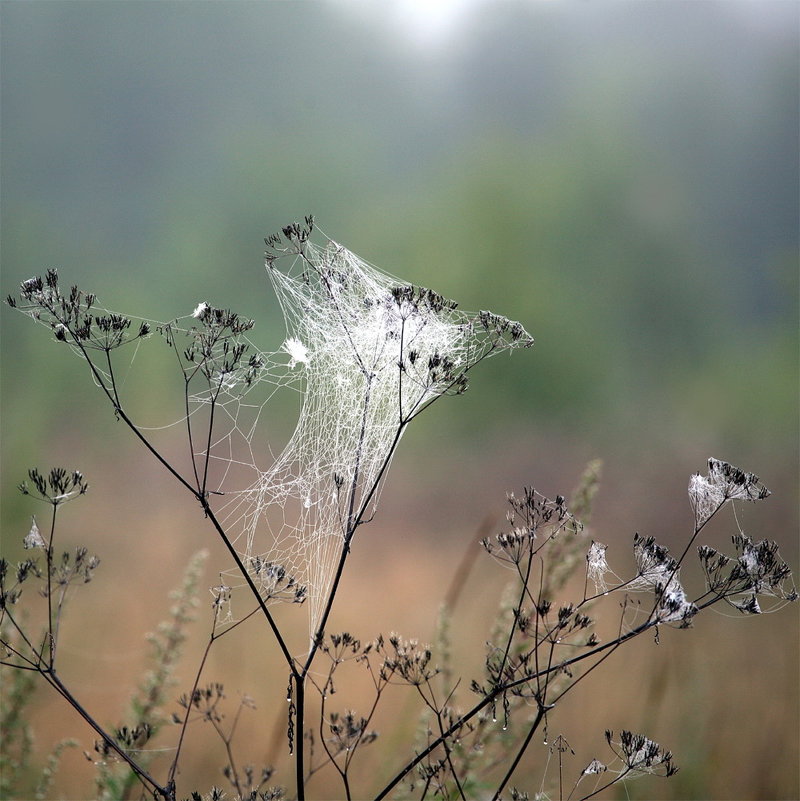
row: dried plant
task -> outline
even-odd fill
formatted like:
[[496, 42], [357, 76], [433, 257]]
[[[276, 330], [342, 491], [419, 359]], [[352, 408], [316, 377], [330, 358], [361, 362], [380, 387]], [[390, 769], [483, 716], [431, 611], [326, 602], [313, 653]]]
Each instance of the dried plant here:
[[[210, 630], [202, 658], [169, 717], [168, 698], [200, 579], [200, 556], [190, 564], [169, 621], [152, 636], [153, 668], [134, 695], [127, 723], [107, 730], [79, 702], [57, 673], [59, 631], [69, 588], [91, 581], [100, 562], [84, 548], [56, 552], [54, 542], [60, 508], [89, 488], [80, 472], [31, 470], [19, 490], [49, 508], [49, 522], [40, 528], [35, 518], [22, 544], [37, 556], [13, 565], [0, 560], [1, 664], [16, 677], [5, 719], [13, 734], [4, 750], [4, 765], [27, 762], [29, 735], [20, 723], [33, 676], [41, 676], [95, 731], [98, 792], [104, 798], [223, 799], [226, 792], [179, 785], [189, 726], [206, 725], [219, 739], [223, 774], [236, 799], [305, 798], [309, 781], [323, 770], [338, 777], [343, 798], [530, 798], [510, 783], [538, 731], [545, 735], [562, 699], [628, 642], [648, 632], [690, 628], [698, 614], [719, 603], [751, 615], [798, 599], [789, 570], [772, 541], [756, 542], [737, 529], [730, 556], [696, 542], [702, 531], [726, 504], [761, 501], [770, 494], [756, 476], [713, 458], [705, 476], [693, 475], [688, 489], [695, 524], [678, 556], [650, 536], [634, 536], [635, 573], [623, 579], [611, 569], [609, 547], [586, 537], [584, 527], [598, 483], [599, 463], [590, 465], [570, 505], [564, 495], [549, 499], [530, 487], [508, 497], [507, 527], [481, 540], [485, 553], [511, 577], [485, 649], [482, 676], [457, 677], [449, 653], [449, 627], [470, 560], [447, 595], [435, 648], [395, 633], [363, 639], [349, 632], [329, 632], [328, 622], [359, 527], [371, 521], [391, 460], [408, 425], [437, 399], [466, 391], [468, 373], [486, 357], [534, 342], [520, 324], [486, 311], [471, 315], [431, 290], [397, 282], [334, 242], [314, 245], [312, 218], [267, 238], [266, 266], [287, 318], [287, 337], [276, 352], [261, 353], [246, 336], [254, 321], [201, 301], [190, 315], [165, 323], [138, 320], [99, 308], [95, 294], [62, 287], [56, 270], [28, 280], [8, 303], [49, 328], [55, 340], [79, 355], [115, 414], [193, 501], [233, 561], [211, 593]], [[232, 711], [223, 684], [205, 678], [208, 656], [230, 633], [252, 617], [260, 617], [288, 673], [286, 741], [293, 758], [293, 778], [239, 761], [236, 739], [240, 718], [255, 702], [243, 695]], [[176, 461], [131, 415], [118, 376], [121, 351], [156, 334], [173, 354], [184, 384], [178, 422], [185, 434], [186, 458]], [[572, 748], [562, 734], [548, 744], [558, 776], [548, 778], [560, 798], [588, 799], [638, 774], [673, 775], [677, 769], [671, 753], [643, 734], [605, 731], [609, 755], [571, 770]], [[389, 688], [404, 687], [420, 708], [417, 742], [405, 753], [387, 752], [384, 764], [395, 762], [394, 774], [378, 786], [354, 786], [354, 765], [363, 749], [380, 741], [375, 715]], [[305, 394], [296, 434], [270, 467], [256, 465], [252, 444], [265, 403], [282, 386]], [[308, 608], [308, 649], [294, 656], [272, 607], [281, 602]], [[25, 585], [34, 585], [47, 602], [43, 636], [34, 635], [21, 610]], [[363, 710], [337, 706], [336, 691], [357, 671], [371, 688]], [[697, 597], [688, 594], [681, 579], [694, 546], [706, 587]], [[143, 747], [157, 739], [173, 749], [167, 768], [157, 767]], [[596, 629], [599, 616], [614, 620], [616, 635], [604, 641]], [[249, 612], [236, 615], [233, 600], [244, 598]], [[280, 511], [278, 525], [268, 515], [273, 507]], [[584, 588], [567, 601], [572, 585]]]

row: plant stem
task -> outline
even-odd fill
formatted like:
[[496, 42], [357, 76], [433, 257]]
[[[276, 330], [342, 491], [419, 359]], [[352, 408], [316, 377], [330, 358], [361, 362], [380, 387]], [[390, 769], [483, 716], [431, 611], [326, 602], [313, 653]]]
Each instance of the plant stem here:
[[517, 752], [515, 757], [501, 781], [493, 797], [493, 801], [499, 801], [500, 796], [527, 749], [544, 716], [546, 709], [541, 703], [535, 719], [531, 725], [527, 735]]
[[168, 799], [174, 799], [174, 791], [170, 792], [167, 788], [160, 785], [117, 744], [90, 715], [61, 681], [52, 669], [39, 671], [54, 688], [76, 711], [115, 753], [133, 770], [142, 782], [150, 786], [155, 795]]

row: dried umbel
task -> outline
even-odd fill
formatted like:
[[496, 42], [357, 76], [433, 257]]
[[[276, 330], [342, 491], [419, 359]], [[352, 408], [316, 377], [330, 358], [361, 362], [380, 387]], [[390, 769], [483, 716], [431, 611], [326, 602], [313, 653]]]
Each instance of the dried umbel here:
[[696, 527], [701, 527], [726, 501], [735, 500], [755, 501], [765, 499], [771, 492], [760, 482], [757, 475], [742, 470], [722, 460], [709, 458], [707, 476], [696, 474], [691, 477], [689, 487], [690, 502], [695, 513]]
[[37, 468], [31, 468], [28, 472], [28, 477], [33, 486], [32, 488], [25, 480], [18, 485], [19, 491], [24, 495], [31, 495], [52, 505], [56, 506], [86, 493], [89, 486], [86, 482], [81, 472], [77, 470], [70, 472], [60, 466], [52, 469], [46, 475], [42, 475]]
[[626, 589], [633, 591], [653, 591], [656, 601], [656, 607], [653, 614], [656, 620], [660, 622], [678, 623], [684, 627], [688, 627], [698, 608], [688, 600], [679, 579], [680, 570], [678, 562], [672, 557], [667, 548], [658, 544], [653, 537], [643, 537], [636, 533], [634, 540], [634, 553], [638, 569], [636, 577], [627, 583]]
[[745, 614], [759, 614], [762, 610], [759, 597], [779, 603], [797, 601], [798, 595], [792, 581], [791, 569], [779, 556], [777, 543], [767, 540], [756, 542], [741, 532], [731, 537], [737, 555], [731, 557], [705, 545], [698, 547], [698, 553], [702, 568], [706, 576], [708, 590], [713, 596], [723, 599]]
[[622, 763], [624, 771], [642, 774], [654, 774], [668, 777], [675, 774], [679, 768], [674, 764], [672, 753], [664, 749], [657, 743], [642, 735], [624, 729], [619, 733], [619, 737], [615, 741], [613, 731], [607, 730], [605, 734], [607, 742]]
[[68, 343], [78, 349], [109, 352], [131, 342], [149, 336], [151, 329], [150, 323], [142, 321], [134, 328], [132, 318], [97, 308], [96, 294], [83, 292], [73, 285], [68, 291], [61, 288], [58, 272], [55, 268], [50, 268], [43, 277], [36, 276], [23, 282], [20, 286], [20, 301], [10, 295], [7, 299], [8, 306], [19, 309], [38, 321], [50, 327], [56, 340]]
[[520, 498], [511, 492], [507, 497], [509, 508], [505, 519], [513, 527], [510, 531], [498, 533], [494, 539], [484, 538], [482, 542], [483, 547], [500, 562], [504, 562], [511, 566], [519, 566], [523, 561], [562, 533], [575, 534], [581, 530], [582, 526], [568, 510], [565, 498], [559, 494], [553, 501], [532, 488], [526, 486]]

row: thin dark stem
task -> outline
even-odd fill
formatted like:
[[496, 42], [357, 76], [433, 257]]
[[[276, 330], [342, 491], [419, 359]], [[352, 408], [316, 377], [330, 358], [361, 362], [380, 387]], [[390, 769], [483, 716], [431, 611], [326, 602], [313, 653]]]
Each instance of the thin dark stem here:
[[52, 590], [51, 578], [54, 550], [53, 545], [57, 512], [58, 506], [54, 502], [52, 512], [50, 531], [47, 546], [46, 557], [47, 579], [48, 624], [49, 653], [50, 653], [49, 665], [53, 669], [55, 654], [55, 643], [53, 631]]
[[189, 448], [189, 454], [196, 485], [198, 490], [200, 489], [200, 481], [195, 457], [192, 424], [189, 402], [189, 379], [184, 377], [185, 384], [184, 393], [184, 402], [187, 430], [187, 436]]
[[[533, 554], [529, 551], [524, 575], [519, 569], [519, 564], [516, 565], [518, 573], [522, 583], [520, 597], [517, 606], [518, 612], [521, 612], [522, 605], [526, 594], [532, 568]], [[517, 628], [519, 619], [518, 614], [514, 614], [512, 624], [508, 636], [500, 667], [497, 672], [499, 677], [501, 676], [507, 664], [515, 632]]]
[[[354, 482], [351, 488], [350, 507], [344, 541], [336, 571], [328, 596], [309, 655], [301, 671], [303, 675], [307, 674], [321, 641], [327, 621], [332, 609], [333, 603], [350, 549], [350, 544], [356, 530], [361, 523], [372, 499], [379, 486], [396, 450], [407, 422], [403, 422], [398, 427], [374, 482], [361, 500], [358, 512], [354, 514], [355, 484], [355, 478], [358, 472], [358, 464], [354, 477]], [[363, 417], [361, 439], [364, 435]], [[365, 403], [364, 416], [366, 415], [366, 401]]]
[[[42, 654], [38, 652], [30, 640], [9, 610], [6, 608], [0, 617], [0, 621], [7, 617], [13, 627], [30, 650], [36, 661], [30, 657], [26, 656], [9, 642], [5, 640], [0, 640], [0, 642], [5, 647], [13, 654], [26, 662], [35, 670], [41, 670]], [[2, 663], [17, 666], [12, 663]]]
[[[520, 678], [509, 681], [489, 692], [465, 714], [452, 724], [444, 734], [433, 741], [412, 760], [405, 765], [387, 784], [376, 797], [375, 801], [380, 801], [411, 771], [436, 748], [440, 745], [444, 737], [449, 737], [482, 710], [493, 703], [505, 692], [535, 679], [569, 667], [610, 649], [615, 649], [625, 642], [643, 633], [656, 625], [654, 621], [649, 620], [614, 640], [596, 647], [589, 652], [572, 658]], [[542, 716], [547, 712], [545, 707], [541, 712]]]
[[115, 388], [109, 389], [91, 358], [82, 342], [73, 333], [73, 339], [87, 363], [98, 385], [106, 395], [114, 407], [115, 415], [125, 423], [133, 433], [160, 463], [186, 488], [195, 495], [195, 490], [169, 463], [141, 432], [124, 411], [117, 397]]
[[69, 586], [69, 581], [64, 581], [60, 590], [55, 614], [54, 629], [51, 636], [52, 643], [51, 668], [54, 663], [58, 640], [63, 607]]
[[178, 473], [160, 453], [138, 429], [121, 407], [115, 405], [115, 412], [131, 430], [134, 434], [151, 453], [162, 465], [171, 474], [188, 490], [195, 495], [197, 491]]
[[359, 509], [347, 531], [334, 578], [328, 597], [326, 605], [317, 628], [317, 634], [312, 645], [312, 649], [301, 672], [305, 675], [309, 669], [320, 643], [320, 639], [331, 612], [334, 599], [342, 576], [349, 551], [349, 546], [355, 531], [362, 521], [367, 508], [382, 480], [384, 474], [390, 463], [402, 435], [406, 422], [398, 428], [375, 480], [369, 490], [363, 498]]
[[114, 403], [117, 407], [121, 405], [118, 391], [116, 385], [110, 354], [110, 350], [106, 348], [104, 351], [108, 368], [108, 374]]
[[467, 722], [482, 710], [496, 700], [500, 693], [499, 689], [488, 694], [469, 711], [463, 715], [456, 721], [441, 735], [434, 740], [401, 770], [376, 796], [374, 801], [380, 801], [422, 761], [434, 751], [442, 742], [444, 738], [452, 736], [456, 732]]
[[[372, 381], [372, 376], [367, 376], [360, 431], [356, 451], [353, 478], [351, 485], [349, 505], [347, 519], [347, 529], [345, 533], [345, 539], [347, 548], [349, 549], [349, 541], [352, 537], [355, 530], [354, 521], [354, 510], [363, 450], [363, 446], [366, 430], [367, 417], [371, 395]], [[320, 632], [324, 629], [320, 628]]]
[[212, 632], [195, 675], [195, 679], [190, 693], [187, 700], [186, 712], [182, 723], [179, 737], [174, 757], [168, 773], [168, 778], [171, 783], [174, 779], [180, 755], [182, 748], [192, 706], [192, 700], [198, 687], [201, 675], [211, 648], [215, 640], [215, 636]]
[[547, 709], [540, 703], [536, 718], [530, 727], [525, 739], [518, 750], [515, 757], [501, 781], [493, 797], [493, 801], [498, 801], [503, 790], [513, 774], [532, 740], [533, 736], [538, 729]]
[[[321, 696], [319, 726], [319, 738], [323, 749], [327, 757], [327, 761], [320, 764], [316, 770], [320, 769], [326, 764], [330, 763], [338, 773], [343, 784], [347, 801], [351, 801], [351, 796], [347, 772], [348, 761], [346, 756], [344, 769], [339, 765], [334, 755], [328, 745], [325, 738], [324, 728], [326, 709], [327, 688], [329, 687], [332, 678], [330, 674], [323, 689], [318, 688]], [[311, 771], [309, 771], [309, 776], [311, 775]]]
[[216, 404], [222, 385], [222, 378], [220, 378], [220, 383], [215, 394], [211, 400], [205, 456], [202, 484], [199, 488], [200, 494], [205, 497], [207, 493], [207, 483], [209, 466], [211, 455], [212, 441]]
[[[466, 797], [455, 767], [452, 760], [452, 751], [447, 738], [442, 740], [442, 744], [445, 754], [445, 758], [455, 783], [460, 797], [462, 801], [466, 801]], [[442, 721], [441, 711], [437, 708], [431, 705], [431, 709], [435, 714], [440, 735], [444, 735], [444, 727]]]
[[232, 744], [235, 726], [235, 721], [228, 735], [226, 736], [218, 722], [212, 718], [212, 724], [222, 740], [225, 746], [228, 763], [231, 769], [232, 782], [240, 799], [243, 797], [239, 775], [236, 768], [236, 764], [233, 753]]
[[148, 774], [146, 770], [133, 760], [103, 729], [91, 716], [60, 680], [52, 669], [40, 671], [49, 684], [63, 697], [102, 739], [106, 745], [118, 755], [145, 784], [150, 786], [154, 793], [164, 798], [171, 798], [172, 794]]
[[[295, 664], [295, 660], [291, 655], [274, 619], [254, 582], [228, 537], [209, 505], [207, 499], [202, 497], [198, 498], [206, 515], [216, 530], [229, 552], [248, 586], [258, 603], [272, 630], [281, 651], [292, 673], [296, 678], [300, 675]], [[197, 493], [193, 490], [193, 494], [197, 497]]]
[[293, 676], [295, 691], [295, 710], [294, 710], [296, 725], [295, 733], [296, 745], [295, 771], [297, 788], [297, 801], [305, 801], [304, 751], [303, 732], [303, 725], [305, 721], [305, 694], [304, 677], [307, 670], [303, 670], [303, 675], [299, 675], [293, 667]]
[[375, 714], [381, 696], [381, 692], [380, 688], [377, 692], [371, 708], [365, 719], [366, 721], [363, 729], [359, 734], [352, 748], [345, 758], [345, 771], [349, 770], [349, 766], [362, 739]]
[[405, 319], [403, 317], [400, 328], [400, 332], [398, 366], [398, 418], [399, 424], [402, 424], [403, 416], [403, 404], [402, 400], [403, 394], [403, 377], [405, 369], [403, 358], [404, 350]]
[[[0, 665], [9, 667], [18, 670], [30, 671], [38, 673], [41, 673], [41, 667], [32, 663], [27, 665], [21, 665], [17, 663], [0, 660]], [[10, 647], [7, 643], [2, 642], [3, 646], [7, 648], [13, 655], [23, 659], [25, 659], [25, 657], [14, 649]]]
[[624, 771], [608, 782], [587, 795], [582, 797], [581, 801], [586, 801], [602, 792], [602, 791], [624, 779], [624, 777], [632, 770], [627, 766]]

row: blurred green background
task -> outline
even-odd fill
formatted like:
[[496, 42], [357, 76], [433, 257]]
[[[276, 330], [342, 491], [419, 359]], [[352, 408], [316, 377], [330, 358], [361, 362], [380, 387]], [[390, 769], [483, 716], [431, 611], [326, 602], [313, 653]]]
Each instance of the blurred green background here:
[[[323, 232], [387, 271], [458, 300], [463, 309], [487, 308], [521, 321], [536, 339], [535, 348], [484, 364], [464, 398], [446, 399], [419, 420], [402, 445], [377, 518], [354, 556], [363, 571], [341, 607], [341, 624], [366, 638], [395, 627], [424, 639], [462, 551], [486, 516], [502, 521], [504, 493], [530, 483], [548, 494], [569, 493], [587, 459], [601, 456], [606, 466], [593, 529], [625, 559], [634, 530], [678, 546], [691, 526], [684, 487], [711, 455], [757, 472], [775, 493], [762, 508], [747, 508], [738, 521], [751, 536], [776, 538], [793, 566], [798, 560], [798, 257], [799, 5], [792, 2], [293, 2], [76, 2], [0, 4], [2, 89], [2, 293], [51, 266], [116, 310], [159, 320], [189, 313], [202, 299], [255, 318], [258, 345], [275, 350], [284, 338], [283, 322], [262, 268], [263, 236], [312, 212]], [[128, 699], [123, 687], [143, 666], [141, 635], [155, 624], [189, 554], [215, 541], [194, 510], [122, 430], [80, 366], [24, 318], [5, 309], [2, 316], [3, 548], [15, 558], [32, 508], [13, 491], [30, 465], [80, 467], [92, 485], [91, 496], [72, 508], [66, 542], [90, 542], [104, 559], [104, 572], [77, 602], [74, 672], [98, 671], [86, 687], [114, 722]], [[604, 677], [617, 723], [588, 695], [575, 724], [600, 744], [604, 727], [647, 725], [686, 768], [668, 783], [632, 785], [631, 798], [794, 798], [798, 792], [798, 616], [793, 609], [762, 621], [714, 619], [674, 638], [676, 670], [665, 671], [663, 649], [643, 675], [661, 677], [646, 707], [624, 687], [645, 681], [622, 666]], [[142, 410], [172, 408], [167, 374], [155, 370], [126, 389]], [[499, 584], [475, 583], [468, 625], [480, 651], [479, 609], [491, 616]], [[41, 710], [41, 748], [74, 718], [56, 705]], [[78, 798], [89, 769], [78, 755], [66, 767], [61, 797]], [[730, 515], [713, 544], [723, 546], [737, 524]], [[263, 674], [242, 664], [242, 691]], [[118, 658], [91, 644], [103, 636], [121, 652]], [[208, 577], [229, 566], [215, 549]], [[364, 601], [380, 592], [383, 606]], [[438, 564], [431, 574], [412, 566]]]

